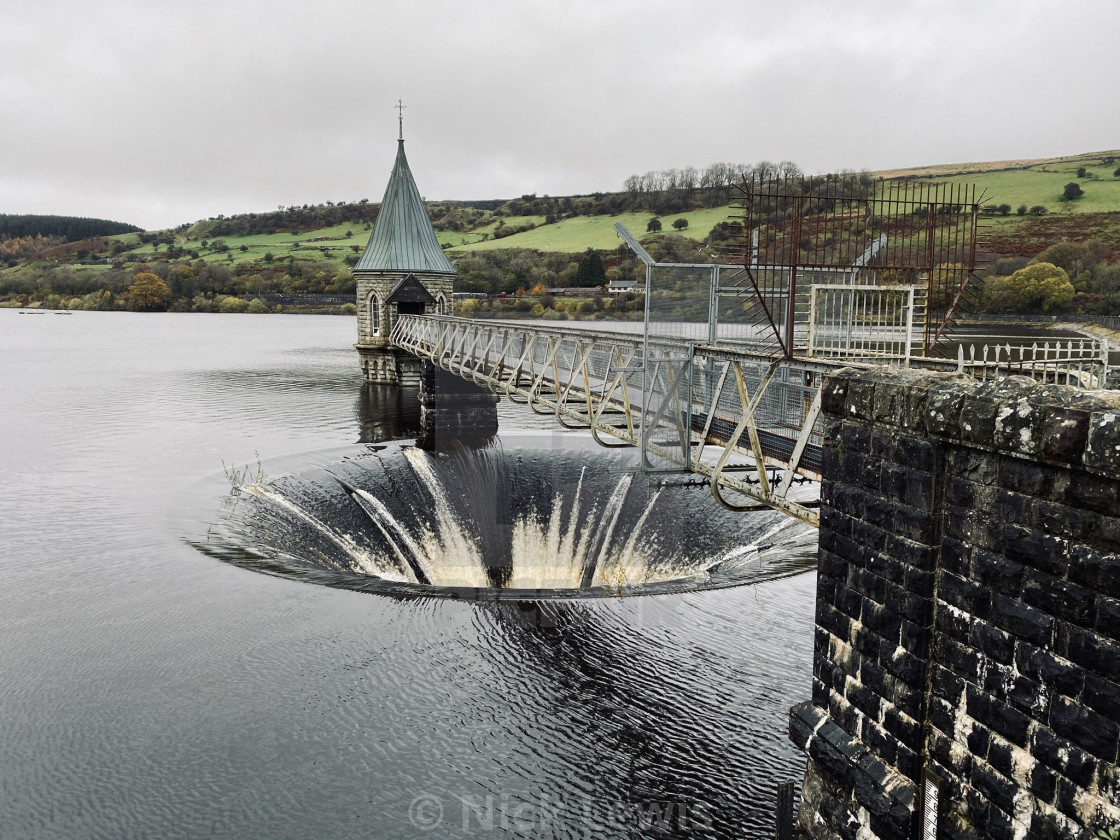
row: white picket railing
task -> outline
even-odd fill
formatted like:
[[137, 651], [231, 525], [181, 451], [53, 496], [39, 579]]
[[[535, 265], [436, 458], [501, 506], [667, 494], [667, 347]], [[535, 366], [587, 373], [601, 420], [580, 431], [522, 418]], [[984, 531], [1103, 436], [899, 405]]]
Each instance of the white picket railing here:
[[995, 378], [1010, 375], [1025, 375], [1040, 381], [1090, 388], [1105, 388], [1108, 371], [1108, 342], [1085, 338], [1023, 345], [1002, 344], [958, 346], [957, 369], [982, 379]]

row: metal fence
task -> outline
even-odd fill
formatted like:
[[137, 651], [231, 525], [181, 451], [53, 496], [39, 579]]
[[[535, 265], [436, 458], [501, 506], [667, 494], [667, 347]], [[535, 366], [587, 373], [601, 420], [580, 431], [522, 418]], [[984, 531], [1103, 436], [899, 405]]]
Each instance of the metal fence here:
[[913, 349], [916, 287], [872, 285], [863, 286], [818, 284], [810, 287], [810, 313], [808, 319], [807, 353], [810, 357], [873, 361], [882, 364], [908, 364]]
[[1013, 375], [1028, 376], [1040, 381], [1091, 389], [1106, 388], [1108, 376], [1108, 342], [1085, 338], [1023, 345], [959, 345], [957, 357], [957, 370], [981, 379], [990, 379]]

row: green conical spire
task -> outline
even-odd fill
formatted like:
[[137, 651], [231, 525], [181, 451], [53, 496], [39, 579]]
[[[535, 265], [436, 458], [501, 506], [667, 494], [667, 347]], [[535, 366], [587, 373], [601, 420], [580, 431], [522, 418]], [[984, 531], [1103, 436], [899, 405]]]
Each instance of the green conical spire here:
[[455, 270], [441, 249], [428, 216], [425, 206], [407, 163], [402, 135], [398, 140], [398, 150], [392, 174], [385, 192], [374, 228], [364, 253], [353, 270], [398, 271], [455, 274]]

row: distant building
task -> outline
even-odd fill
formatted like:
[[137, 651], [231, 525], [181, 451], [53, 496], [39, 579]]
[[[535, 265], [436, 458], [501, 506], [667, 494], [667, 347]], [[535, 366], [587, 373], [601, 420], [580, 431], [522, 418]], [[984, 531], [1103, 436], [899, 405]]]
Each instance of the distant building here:
[[358, 349], [362, 371], [369, 381], [385, 384], [418, 384], [420, 369], [419, 359], [393, 346], [390, 336], [400, 314], [450, 314], [456, 271], [440, 246], [406, 159], [402, 129], [395, 162], [369, 242], [353, 270], [356, 282], [356, 301], [358, 312]]

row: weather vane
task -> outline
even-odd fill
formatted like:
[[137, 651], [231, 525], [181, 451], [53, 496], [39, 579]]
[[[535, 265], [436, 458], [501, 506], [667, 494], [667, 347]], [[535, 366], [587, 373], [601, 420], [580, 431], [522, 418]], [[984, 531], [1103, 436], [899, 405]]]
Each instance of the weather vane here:
[[405, 107], [402, 100], [398, 98], [398, 104], [394, 107], [398, 110], [399, 130], [399, 140], [403, 140], [403, 111]]

